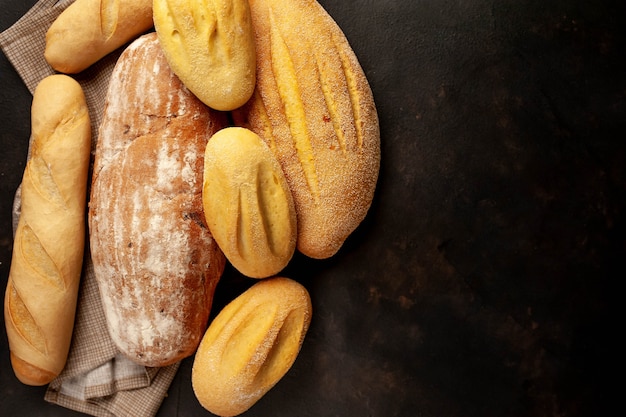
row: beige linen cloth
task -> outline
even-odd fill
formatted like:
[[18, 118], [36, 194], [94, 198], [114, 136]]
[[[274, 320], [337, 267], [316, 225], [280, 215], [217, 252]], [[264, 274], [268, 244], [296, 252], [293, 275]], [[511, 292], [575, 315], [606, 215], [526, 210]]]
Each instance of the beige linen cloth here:
[[[161, 368], [148, 368], [133, 363], [119, 353], [109, 336], [88, 250], [85, 258], [72, 345], [65, 369], [47, 388], [45, 400], [73, 410], [96, 416], [111, 417], [150, 417], [156, 414], [178, 369], [179, 363]], [[46, 30], [54, 19], [75, 0], [40, 0], [19, 20], [0, 35], [0, 47], [20, 75], [31, 94], [41, 79], [54, 73], [43, 57]], [[120, 52], [118, 50], [83, 72], [73, 76], [83, 87], [89, 108], [92, 124], [92, 150], [97, 138], [97, 128], [100, 123], [105, 96], [111, 72]], [[13, 219], [15, 228], [20, 209], [19, 189], [16, 195]]]

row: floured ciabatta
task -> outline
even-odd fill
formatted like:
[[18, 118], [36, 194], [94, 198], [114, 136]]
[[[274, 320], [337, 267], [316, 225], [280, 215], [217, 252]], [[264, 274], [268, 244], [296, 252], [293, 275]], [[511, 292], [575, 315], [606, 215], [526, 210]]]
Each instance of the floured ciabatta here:
[[94, 268], [111, 337], [121, 352], [136, 362], [148, 366], [165, 366], [193, 354], [206, 328], [215, 288], [224, 268], [225, 258], [214, 241], [205, 222], [202, 209], [202, 177], [205, 148], [208, 140], [223, 124], [220, 114], [211, 111], [184, 87], [168, 66], [156, 37], [153, 33], [139, 38], [124, 51], [113, 70], [98, 138], [89, 210], [90, 243]]
[[380, 136], [378, 118], [371, 90], [364, 73], [344, 34], [335, 22], [315, 0], [250, 0], [252, 21], [256, 36], [257, 70], [257, 86], [252, 99], [242, 108], [234, 112], [235, 123], [254, 131], [266, 141], [279, 160], [293, 194], [298, 223], [298, 250], [311, 258], [328, 258], [337, 252], [347, 238], [363, 220], [371, 204], [378, 176], [380, 161]]

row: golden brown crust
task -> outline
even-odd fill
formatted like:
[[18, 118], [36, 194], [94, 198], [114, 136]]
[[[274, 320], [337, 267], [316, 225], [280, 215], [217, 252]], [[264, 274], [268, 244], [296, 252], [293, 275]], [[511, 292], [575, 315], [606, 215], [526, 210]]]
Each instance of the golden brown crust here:
[[237, 127], [230, 127], [221, 130], [213, 136], [206, 147], [204, 168], [203, 203], [206, 220], [213, 235], [224, 253], [233, 266], [243, 274], [253, 278], [265, 278], [279, 273], [290, 261], [295, 250], [297, 229], [295, 211], [292, 196], [281, 168], [274, 155], [260, 137], [248, 129]]
[[21, 188], [21, 211], [15, 235], [11, 268], [5, 294], [4, 309], [6, 329], [16, 374], [20, 380], [40, 385], [47, 383], [63, 369], [68, 355], [72, 334], [84, 253], [86, 192], [91, 143], [91, 128], [85, 97], [79, 84], [66, 75], [53, 75], [43, 79], [35, 90], [31, 112], [33, 140], [31, 154], [24, 172]]
[[248, 410], [282, 378], [292, 366], [298, 355], [311, 321], [312, 305], [308, 291], [300, 284], [289, 278], [275, 277], [259, 281], [225, 307], [214, 319], [204, 336], [195, 357], [192, 370], [192, 385], [196, 396], [203, 407], [215, 414], [224, 417], [235, 416]]
[[108, 54], [146, 31], [153, 26], [152, 15], [152, 0], [77, 0], [58, 16], [46, 33], [46, 46], [44, 54], [46, 60], [57, 71], [70, 74], [79, 72], [87, 68]]
[[156, 32], [172, 69], [187, 87], [202, 101], [211, 108], [223, 111], [228, 111], [240, 107], [251, 97], [255, 83], [255, 53], [254, 36], [251, 25], [248, 0], [213, 0], [208, 2], [199, 0], [155, 0], [153, 13]]
[[111, 337], [121, 351], [131, 359], [147, 366], [165, 366], [190, 355], [195, 351], [208, 321], [214, 290], [224, 268], [225, 258], [214, 241], [204, 220], [201, 197], [203, 157], [207, 139], [224, 124], [221, 114], [211, 111], [186, 89], [169, 68], [155, 34], [141, 36], [127, 48], [119, 59], [112, 75], [97, 146], [89, 214], [90, 237], [92, 258]]
[[53, 372], [48, 371], [33, 365], [19, 358], [12, 352], [10, 352], [10, 358], [12, 367], [17, 378], [24, 384], [34, 386], [40, 386], [45, 385], [52, 381], [58, 374]]
[[298, 250], [312, 258], [326, 258], [333, 255], [364, 218], [371, 204], [377, 180], [380, 162], [380, 137], [377, 113], [371, 91], [366, 78], [342, 31], [321, 6], [315, 0], [250, 0], [253, 26], [256, 34], [257, 68], [257, 88], [251, 100], [241, 109], [234, 112], [236, 124], [250, 128], [258, 134], [268, 143], [279, 159], [293, 193], [298, 217]]

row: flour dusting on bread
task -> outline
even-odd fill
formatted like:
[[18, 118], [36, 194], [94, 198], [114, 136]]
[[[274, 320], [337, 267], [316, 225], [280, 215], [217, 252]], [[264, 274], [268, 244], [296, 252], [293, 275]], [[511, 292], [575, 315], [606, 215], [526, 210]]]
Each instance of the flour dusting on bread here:
[[223, 126], [223, 116], [209, 109], [187, 90], [169, 68], [154, 33], [141, 37], [127, 48], [113, 71], [97, 145], [89, 218], [90, 224], [92, 256], [110, 333], [118, 348], [130, 358], [148, 366], [163, 366], [179, 360], [193, 353], [206, 326], [216, 284], [223, 270], [225, 261], [204, 220], [201, 197], [203, 157], [206, 144], [213, 133]]

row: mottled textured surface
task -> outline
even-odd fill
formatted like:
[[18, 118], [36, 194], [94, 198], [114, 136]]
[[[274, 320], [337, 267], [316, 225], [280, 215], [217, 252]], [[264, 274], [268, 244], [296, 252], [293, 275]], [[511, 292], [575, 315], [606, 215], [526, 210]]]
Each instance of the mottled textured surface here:
[[[616, 353], [618, 282], [625, 276], [626, 234], [626, 35], [623, 2], [606, 0], [592, 2], [492, 0], [355, 0], [339, 2], [320, 1], [344, 30], [371, 84], [380, 117], [382, 148], [381, 172], [373, 205], [366, 219], [336, 256], [323, 262], [296, 256], [285, 273], [305, 285], [311, 294], [314, 315], [301, 353], [288, 374], [245, 416], [412, 416], [435, 417], [476, 416], [605, 416], [618, 397], [609, 379], [622, 359]], [[10, 260], [10, 201], [23, 171], [28, 132], [29, 96], [5, 58], [1, 57], [0, 123], [1, 245], [0, 273], [4, 288]], [[12, 375], [4, 334], [0, 340], [0, 408], [26, 415], [59, 416], [78, 415], [43, 402], [43, 390], [21, 386]], [[158, 416], [207, 416], [191, 391], [191, 361], [184, 361]], [[217, 288], [214, 309], [219, 309], [251, 284], [229, 269]], [[1, 30], [27, 11], [29, 1], [0, 0]]]

